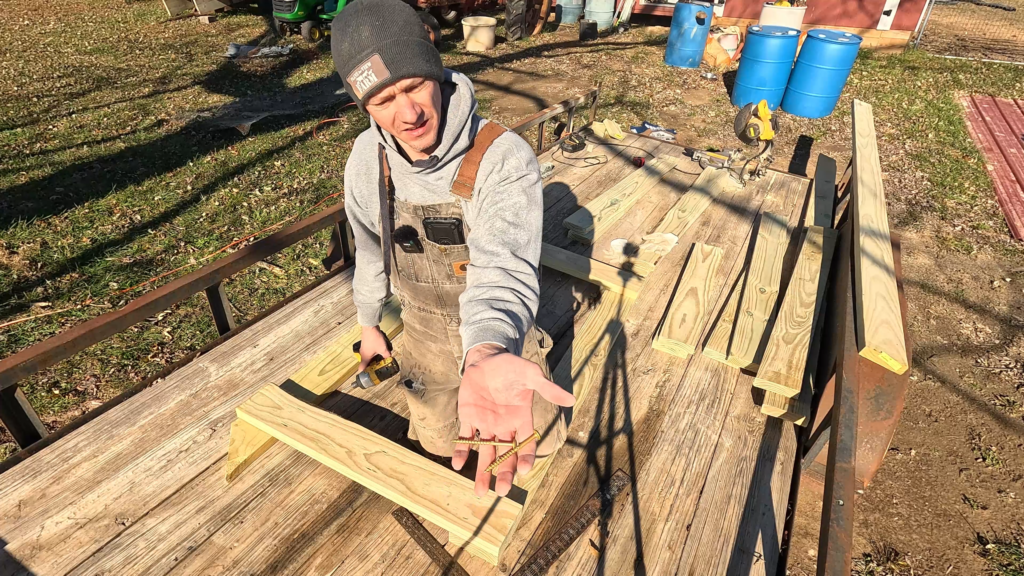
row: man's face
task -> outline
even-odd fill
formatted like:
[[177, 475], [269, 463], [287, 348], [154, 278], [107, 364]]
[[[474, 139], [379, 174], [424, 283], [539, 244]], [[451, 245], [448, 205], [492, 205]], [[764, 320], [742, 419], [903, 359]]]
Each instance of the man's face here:
[[435, 80], [424, 78], [410, 78], [401, 80], [379, 92], [366, 102], [366, 110], [379, 126], [398, 140], [409, 157], [413, 160], [426, 158], [437, 147], [441, 110], [441, 97], [440, 86]]

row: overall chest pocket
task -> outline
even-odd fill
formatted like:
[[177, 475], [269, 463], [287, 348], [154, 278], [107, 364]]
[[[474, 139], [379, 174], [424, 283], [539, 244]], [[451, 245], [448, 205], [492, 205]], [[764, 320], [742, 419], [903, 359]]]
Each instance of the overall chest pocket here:
[[422, 242], [424, 247], [424, 255], [429, 263], [434, 282], [439, 284], [462, 287], [466, 284], [467, 272], [470, 259], [468, 244], [452, 245], [447, 246], [434, 243], [424, 238]]

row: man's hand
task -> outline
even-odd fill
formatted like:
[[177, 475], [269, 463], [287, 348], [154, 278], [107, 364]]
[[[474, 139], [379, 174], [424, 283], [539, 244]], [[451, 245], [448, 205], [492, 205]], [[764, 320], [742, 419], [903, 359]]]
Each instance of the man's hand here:
[[[459, 434], [461, 438], [471, 438], [478, 432], [481, 439], [522, 442], [534, 432], [533, 397], [535, 392], [556, 405], [568, 407], [575, 403], [573, 395], [547, 379], [538, 365], [506, 351], [503, 347], [491, 344], [473, 347], [468, 353], [458, 398]], [[536, 455], [537, 442], [532, 442], [497, 467], [495, 491], [503, 497], [510, 491], [515, 470], [524, 475], [532, 468]], [[479, 453], [475, 491], [478, 497], [487, 494], [491, 475], [486, 469], [496, 458], [496, 447], [482, 445], [477, 448]], [[453, 467], [459, 471], [468, 459], [469, 449], [467, 445], [457, 444], [453, 454]]]
[[388, 349], [387, 340], [385, 336], [378, 326], [363, 326], [361, 331], [360, 356], [359, 372], [364, 371], [375, 356], [380, 355], [385, 358], [391, 357], [391, 353]]

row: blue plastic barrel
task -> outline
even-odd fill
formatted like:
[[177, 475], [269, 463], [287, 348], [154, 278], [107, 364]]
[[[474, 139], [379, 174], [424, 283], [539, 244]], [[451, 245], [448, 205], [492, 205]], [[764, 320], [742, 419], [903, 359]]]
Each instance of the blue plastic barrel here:
[[614, 18], [615, 0], [587, 0], [585, 8], [585, 18], [596, 21], [599, 32], [611, 28]]
[[583, 0], [559, 0], [555, 6], [556, 20], [560, 25], [568, 25], [577, 23], [583, 11], [584, 5]]
[[792, 72], [782, 103], [782, 108], [787, 112], [794, 115], [809, 118], [820, 118], [830, 115], [833, 111], [845, 86], [862, 42], [862, 38], [852, 33], [825, 29], [815, 29], [809, 31]]
[[697, 68], [702, 61], [712, 20], [712, 4], [704, 2], [679, 0], [675, 5], [664, 59], [665, 63], [671, 66], [683, 68]]
[[766, 99], [770, 109], [775, 110], [782, 101], [791, 72], [798, 45], [800, 33], [797, 29], [779, 26], [765, 26], [753, 25], [748, 27], [747, 34], [734, 84], [731, 102], [740, 107]]

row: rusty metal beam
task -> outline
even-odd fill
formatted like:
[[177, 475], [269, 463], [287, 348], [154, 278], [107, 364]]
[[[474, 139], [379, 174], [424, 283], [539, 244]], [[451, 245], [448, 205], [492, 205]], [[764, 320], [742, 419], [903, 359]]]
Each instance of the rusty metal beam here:
[[339, 203], [202, 268], [143, 295], [119, 310], [96, 317], [0, 361], [0, 390], [8, 388], [27, 376], [46, 368], [122, 331], [139, 322], [221, 281], [267, 257], [345, 218], [343, 203]]
[[836, 400], [832, 410], [831, 426], [829, 432], [829, 447], [818, 550], [817, 576], [848, 576], [851, 570], [854, 506], [856, 483], [857, 429], [859, 404], [859, 353], [855, 336], [853, 287], [851, 269], [852, 225], [848, 223], [841, 229], [837, 250], [837, 273], [830, 291], [831, 295], [827, 308], [835, 313], [828, 315], [836, 320], [828, 325], [833, 326], [840, 339], [836, 361], [836, 376], [835, 380]]

